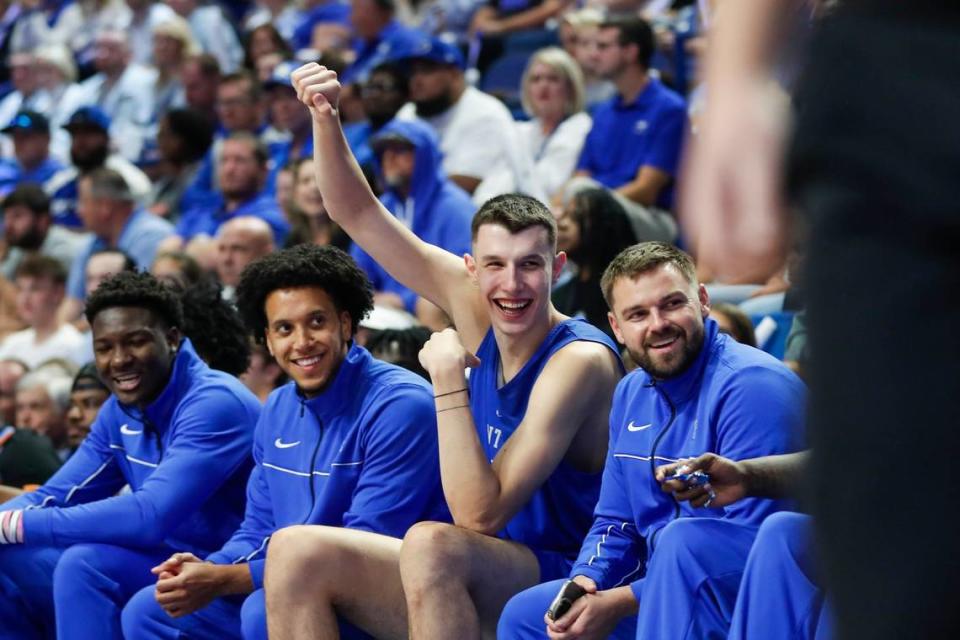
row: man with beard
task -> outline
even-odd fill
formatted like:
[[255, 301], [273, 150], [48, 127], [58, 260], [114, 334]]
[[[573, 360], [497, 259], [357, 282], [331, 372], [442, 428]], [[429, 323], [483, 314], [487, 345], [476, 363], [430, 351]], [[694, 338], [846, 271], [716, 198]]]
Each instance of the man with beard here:
[[5, 194], [17, 185], [29, 182], [42, 184], [63, 168], [62, 163], [50, 155], [50, 127], [48, 119], [41, 113], [30, 110], [21, 110], [0, 132], [9, 135], [13, 139], [14, 159], [0, 158], [0, 188]]
[[[565, 581], [548, 582], [524, 591], [509, 601], [498, 626], [498, 638], [591, 638], [607, 637], [629, 639], [636, 637], [636, 615], [643, 605], [644, 575], [659, 562], [682, 562], [692, 554], [682, 554], [703, 536], [731, 534], [731, 546], [739, 541], [746, 550], [764, 517], [786, 506], [771, 499], [747, 499], [725, 508], [701, 509], [679, 504], [661, 490], [653, 474], [657, 465], [715, 450], [734, 460], [790, 452], [804, 417], [805, 387], [798, 377], [766, 353], [740, 344], [719, 331], [716, 322], [709, 318], [709, 300], [705, 287], [697, 282], [691, 257], [667, 243], [647, 242], [623, 250], [608, 267], [602, 279], [603, 293], [611, 309], [608, 318], [617, 338], [641, 367], [623, 379], [617, 388], [610, 413], [610, 445], [593, 525], [569, 576], [587, 593], [574, 601], [568, 612], [554, 620], [544, 615]], [[711, 586], [729, 590], [730, 602], [734, 601], [745, 554], [721, 554], [705, 559], [704, 573], [725, 577]], [[684, 630], [709, 628], [703, 620], [677, 615], [675, 628], [682, 637]], [[696, 631], [689, 637], [708, 637], [709, 633]], [[693, 522], [693, 518], [711, 518], [710, 523]]]
[[[102, 284], [89, 300], [85, 313], [93, 329], [96, 370], [113, 395], [101, 408], [88, 436], [65, 464], [42, 488], [4, 504], [0, 517], [0, 624], [5, 636], [26, 640], [43, 637], [121, 639], [120, 612], [130, 595], [154, 581], [149, 570], [177, 549], [205, 556], [221, 546], [241, 522], [254, 425], [260, 413], [259, 401], [232, 376], [208, 368], [181, 333], [183, 318], [177, 295], [148, 274], [122, 273]], [[130, 490], [117, 494], [127, 484]]]
[[78, 181], [81, 176], [104, 166], [122, 175], [136, 202], [143, 203], [151, 192], [151, 181], [140, 169], [121, 156], [110, 152], [110, 117], [98, 107], [86, 106], [77, 110], [63, 126], [71, 135], [70, 153], [72, 165], [54, 174], [44, 185], [44, 189], [51, 197], [54, 222], [74, 229], [84, 225], [77, 212]]
[[0, 265], [0, 275], [11, 281], [16, 268], [27, 254], [34, 252], [56, 259], [68, 270], [86, 240], [85, 236], [69, 231], [53, 223], [50, 210], [50, 199], [38, 185], [27, 183], [17, 187], [2, 202], [4, 239], [7, 246], [7, 251]]
[[344, 132], [353, 153], [369, 181], [375, 181], [376, 165], [373, 150], [369, 143], [371, 138], [392, 120], [408, 99], [407, 79], [401, 69], [393, 62], [378, 64], [370, 73], [368, 79], [360, 87], [361, 102], [367, 120], [344, 125]]
[[410, 73], [409, 86], [410, 102], [401, 109], [397, 115], [401, 119], [421, 118], [433, 127], [440, 139], [444, 170], [451, 179], [469, 193], [473, 192], [484, 177], [507, 162], [505, 145], [513, 142], [506, 133], [512, 131], [513, 121], [509, 111], [499, 100], [468, 85], [464, 76], [465, 65], [461, 52], [454, 46], [436, 38], [408, 50], [395, 53], [394, 60], [402, 64], [407, 63]]

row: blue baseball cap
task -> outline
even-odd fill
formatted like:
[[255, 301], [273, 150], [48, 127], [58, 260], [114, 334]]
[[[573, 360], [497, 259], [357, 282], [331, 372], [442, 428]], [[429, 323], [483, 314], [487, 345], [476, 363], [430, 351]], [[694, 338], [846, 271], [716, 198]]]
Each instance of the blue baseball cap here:
[[2, 133], [11, 133], [16, 131], [42, 133], [49, 134], [50, 129], [49, 120], [42, 114], [38, 112], [30, 110], [20, 110], [14, 117], [2, 130]]
[[277, 63], [270, 75], [262, 84], [263, 89], [267, 90], [279, 86], [293, 88], [291, 73], [303, 64], [292, 59]]
[[78, 128], [94, 128], [102, 130], [104, 132], [108, 132], [110, 127], [111, 121], [109, 116], [100, 108], [93, 106], [86, 106], [80, 108], [72, 114], [68, 121], [62, 126], [69, 131]]
[[390, 61], [426, 60], [440, 64], [452, 66], [464, 70], [466, 65], [463, 55], [458, 46], [437, 37], [419, 40], [406, 47], [401, 47], [390, 53]]

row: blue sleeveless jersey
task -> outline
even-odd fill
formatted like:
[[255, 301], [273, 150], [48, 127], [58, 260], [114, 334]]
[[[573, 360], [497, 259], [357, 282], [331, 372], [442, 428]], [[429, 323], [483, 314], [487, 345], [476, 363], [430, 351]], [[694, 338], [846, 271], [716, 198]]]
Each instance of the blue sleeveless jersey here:
[[[605, 345], [619, 358], [618, 350], [608, 336], [582, 319], [568, 319], [553, 328], [530, 359], [513, 379], [498, 390], [499, 353], [492, 330], [488, 331], [477, 352], [482, 364], [470, 375], [471, 408], [479, 437], [489, 460], [493, 459], [523, 420], [532, 389], [543, 368], [554, 353], [573, 341], [584, 340]], [[526, 545], [538, 555], [544, 551], [558, 553], [575, 560], [581, 544], [591, 525], [593, 510], [598, 498], [602, 473], [581, 473], [562, 461], [526, 504], [499, 533], [498, 537]]]

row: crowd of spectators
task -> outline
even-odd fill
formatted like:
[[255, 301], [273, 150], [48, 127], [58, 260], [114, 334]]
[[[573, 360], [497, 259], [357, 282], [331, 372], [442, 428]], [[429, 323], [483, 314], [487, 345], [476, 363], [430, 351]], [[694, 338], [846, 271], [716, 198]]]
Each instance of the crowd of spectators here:
[[[98, 376], [87, 300], [119, 273], [149, 272], [178, 298], [184, 315], [178, 327], [205, 365], [239, 379], [261, 404], [290, 380], [289, 369], [236, 312], [246, 267], [297, 246], [332, 246], [352, 257], [372, 286], [371, 313], [354, 321], [351, 339], [381, 360], [399, 365], [430, 381], [430, 372], [418, 354], [433, 333], [455, 326], [455, 311], [417, 289], [348, 234], [320, 194], [325, 159], [316, 151], [316, 122], [290, 74], [307, 62], [336, 71], [343, 86], [337, 107], [346, 143], [374, 196], [408, 233], [463, 260], [478, 240], [474, 214], [493, 198], [518, 192], [546, 206], [555, 219], [559, 260], [549, 300], [559, 313], [585, 321], [624, 346], [602, 278], [616, 257], [638, 243], [655, 241], [694, 251], [677, 218], [675, 197], [684, 149], [697, 130], [696, 117], [706, 93], [697, 78], [713, 2], [625, 0], [261, 0], [255, 2], [178, 0], [0, 0], [0, 355], [0, 500], [47, 481], [79, 448], [111, 390]], [[741, 343], [770, 352], [803, 378], [807, 354], [799, 276], [804, 249], [798, 242], [773, 270], [737, 284], [718, 281], [704, 267], [695, 273], [713, 302], [711, 327]], [[645, 364], [624, 348], [620, 354], [628, 370]]]

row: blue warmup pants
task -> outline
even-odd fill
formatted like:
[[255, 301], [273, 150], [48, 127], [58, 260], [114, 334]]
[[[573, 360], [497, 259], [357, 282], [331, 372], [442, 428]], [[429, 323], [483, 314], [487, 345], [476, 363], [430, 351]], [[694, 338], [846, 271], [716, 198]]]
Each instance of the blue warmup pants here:
[[155, 578], [149, 570], [170, 555], [171, 549], [137, 550], [103, 544], [78, 544], [65, 549], [14, 545], [0, 547], [0, 640], [30, 640], [55, 637], [59, 640], [100, 640], [121, 639], [120, 612], [128, 599], [145, 585], [153, 583]]
[[737, 594], [749, 551], [758, 530], [757, 526], [712, 518], [682, 518], [667, 525], [657, 537], [643, 584], [636, 636], [637, 640], [710, 640], [726, 638], [736, 602]]
[[[208, 606], [189, 615], [178, 618], [170, 618], [154, 599], [154, 589], [152, 585], [143, 589], [132, 597], [122, 613], [123, 632], [125, 640], [177, 640], [185, 635], [194, 640], [268, 640], [264, 589], [258, 589], [248, 596], [234, 596], [216, 599]], [[340, 620], [340, 637], [345, 640], [367, 640], [371, 637], [350, 624]]]
[[[527, 640], [547, 638], [544, 615], [565, 580], [561, 579], [540, 584], [520, 592], [509, 600], [502, 613], [498, 623], [497, 636], [498, 640]], [[621, 621], [608, 638], [619, 640], [633, 640], [636, 629], [636, 617], [631, 616]]]
[[816, 580], [810, 543], [811, 517], [802, 514], [783, 512], [772, 515], [765, 520], [750, 551], [734, 614], [729, 636], [731, 640], [762, 638], [825, 640], [832, 638], [829, 619], [825, 609], [823, 593]]

